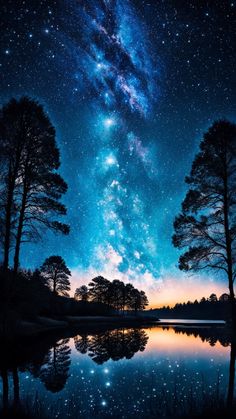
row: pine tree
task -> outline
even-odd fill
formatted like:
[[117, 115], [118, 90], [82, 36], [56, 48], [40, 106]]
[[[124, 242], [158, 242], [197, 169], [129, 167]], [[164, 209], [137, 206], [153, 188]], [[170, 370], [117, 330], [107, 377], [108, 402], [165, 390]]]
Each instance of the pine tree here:
[[0, 120], [0, 160], [1, 168], [0, 187], [1, 191], [0, 210], [3, 237], [4, 259], [4, 268], [8, 269], [10, 248], [14, 246], [14, 271], [18, 271], [20, 249], [22, 242], [38, 240], [41, 235], [42, 227], [66, 234], [69, 234], [69, 226], [53, 218], [66, 214], [66, 207], [59, 201], [67, 189], [67, 185], [57, 172], [60, 165], [60, 155], [55, 139], [55, 130], [48, 117], [39, 103], [24, 96], [18, 101], [13, 99], [3, 108]]
[[189, 189], [182, 204], [182, 212], [175, 220], [174, 225], [175, 233], [173, 237], [173, 244], [180, 249], [188, 248], [179, 258], [179, 269], [187, 271], [198, 271], [204, 269], [210, 269], [221, 272], [227, 277], [232, 311], [232, 320], [236, 328], [234, 282], [236, 275], [236, 124], [223, 120], [214, 123], [205, 135], [200, 144], [200, 151], [194, 159], [190, 175], [186, 179]]
[[69, 276], [71, 276], [71, 273], [66, 264], [64, 260], [61, 256], [51, 256], [46, 259], [40, 269], [42, 276], [44, 277], [45, 283], [51, 290], [55, 295], [59, 294], [65, 296], [69, 296], [68, 291], [70, 291], [70, 285]]

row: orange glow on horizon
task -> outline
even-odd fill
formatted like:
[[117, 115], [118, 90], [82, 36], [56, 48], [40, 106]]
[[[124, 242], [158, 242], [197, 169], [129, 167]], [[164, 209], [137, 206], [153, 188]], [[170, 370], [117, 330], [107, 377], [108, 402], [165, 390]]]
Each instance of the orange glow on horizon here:
[[99, 272], [91, 271], [85, 272], [74, 269], [76, 270], [72, 270], [71, 287], [71, 296], [73, 296], [76, 288], [82, 285], [86, 285], [96, 276], [101, 275], [110, 280], [114, 278], [120, 279], [126, 283], [131, 282], [137, 289], [145, 291], [149, 301], [149, 305], [147, 309], [159, 308], [165, 306], [173, 307], [177, 303], [183, 303], [189, 301], [199, 300], [203, 297], [207, 298], [214, 292], [218, 297], [222, 294], [228, 292], [227, 287], [227, 282], [224, 283], [215, 281], [208, 277], [187, 276], [178, 272], [172, 275], [170, 274], [164, 274], [160, 279], [156, 279], [149, 276], [143, 277], [141, 276], [135, 280], [130, 280], [124, 276], [119, 275], [118, 273]]
[[164, 286], [154, 293], [148, 293], [147, 289], [147, 295], [149, 300], [149, 304], [148, 309], [160, 308], [164, 306], [174, 307], [176, 303], [186, 303], [189, 301], [193, 302], [196, 300], [200, 301], [202, 297], [208, 298], [212, 293], [216, 294], [219, 299], [220, 294], [227, 293], [227, 288], [225, 284], [220, 284], [211, 282], [205, 283], [201, 282], [193, 283], [186, 281], [186, 284], [181, 280], [179, 284], [177, 279], [170, 281]]

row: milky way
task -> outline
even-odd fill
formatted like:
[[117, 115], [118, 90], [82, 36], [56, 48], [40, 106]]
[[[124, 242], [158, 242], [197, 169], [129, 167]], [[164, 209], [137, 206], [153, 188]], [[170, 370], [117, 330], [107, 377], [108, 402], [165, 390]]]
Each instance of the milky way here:
[[155, 237], [153, 233], [153, 221], [148, 214], [150, 188], [154, 187], [157, 172], [155, 152], [151, 150], [152, 144], [145, 145], [132, 128], [132, 120], [149, 120], [152, 114], [152, 108], [158, 97], [159, 72], [153, 61], [154, 56], [144, 28], [130, 3], [125, 1], [99, 2], [92, 2], [84, 9], [78, 8], [78, 4], [70, 3], [72, 19], [69, 23], [74, 28], [78, 27], [82, 35], [78, 41], [77, 31], [72, 36], [68, 35], [68, 20], [62, 39], [70, 53], [70, 59], [75, 70], [75, 88], [82, 94], [88, 95], [88, 101], [90, 108], [90, 122], [93, 126], [94, 154], [93, 158], [88, 158], [86, 179], [92, 173], [90, 189], [93, 195], [92, 214], [96, 214], [96, 223], [90, 231], [90, 243], [88, 264], [101, 271], [109, 264], [110, 269], [115, 268], [131, 279], [144, 274], [153, 274], [158, 272], [155, 262], [157, 255]]
[[85, 1], [7, 1], [3, 7], [1, 50], [1, 97], [3, 103], [14, 95], [29, 94], [44, 104], [56, 128], [62, 163], [61, 172], [70, 186], [65, 200], [68, 210], [67, 220], [71, 226], [70, 237], [58, 238], [49, 233], [40, 245], [25, 245], [22, 254], [22, 265], [38, 266], [48, 254], [61, 253], [79, 281], [101, 272], [111, 280], [114, 276], [127, 280], [136, 280], [151, 291], [158, 291], [164, 286], [172, 288], [175, 276], [177, 283], [183, 281], [175, 269], [178, 257], [177, 251], [171, 246], [172, 222], [179, 209], [185, 191], [184, 178], [188, 172], [202, 134], [213, 120], [223, 116], [233, 119], [235, 98], [234, 36], [235, 2], [217, 1], [210, 6], [208, 2], [190, 1], [181, 6], [179, 1], [143, 1], [109, 0]]

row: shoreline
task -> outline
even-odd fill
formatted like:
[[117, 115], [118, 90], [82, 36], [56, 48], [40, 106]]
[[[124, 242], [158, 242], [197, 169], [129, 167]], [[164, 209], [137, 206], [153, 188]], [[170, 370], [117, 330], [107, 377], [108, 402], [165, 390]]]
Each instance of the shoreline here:
[[13, 340], [17, 338], [27, 338], [36, 337], [52, 332], [56, 332], [68, 330], [74, 331], [80, 329], [84, 330], [89, 329], [106, 329], [127, 327], [131, 328], [140, 327], [180, 327], [191, 328], [195, 327], [202, 328], [229, 328], [226, 322], [221, 320], [215, 321], [206, 320], [206, 321], [191, 320], [191, 324], [188, 319], [181, 319], [181, 321], [168, 319], [159, 319], [155, 317], [151, 318], [150, 316], [72, 316], [65, 316], [58, 318], [41, 317], [41, 316], [34, 321], [26, 320], [20, 320], [13, 328], [9, 324], [6, 329], [6, 333], [0, 333], [0, 340]]
[[63, 316], [63, 317], [54, 319], [47, 317], [38, 317], [35, 321], [23, 320], [18, 321], [14, 328], [7, 324], [6, 333], [0, 333], [0, 339], [5, 340], [13, 340], [17, 338], [36, 337], [52, 332], [78, 329], [80, 328], [84, 329], [98, 326], [103, 328], [107, 326], [109, 327], [135, 327], [159, 324], [159, 319], [155, 318], [134, 316], [125, 316], [127, 317], [117, 316]]

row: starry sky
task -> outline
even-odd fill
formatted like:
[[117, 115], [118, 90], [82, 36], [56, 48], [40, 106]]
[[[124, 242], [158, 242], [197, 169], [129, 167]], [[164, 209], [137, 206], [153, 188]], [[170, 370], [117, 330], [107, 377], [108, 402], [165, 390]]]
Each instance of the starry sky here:
[[71, 226], [71, 234], [66, 238], [48, 233], [39, 244], [24, 245], [21, 255], [21, 266], [38, 267], [49, 254], [63, 255], [73, 274], [72, 282], [74, 287], [86, 282], [97, 274], [129, 281], [146, 291], [152, 306], [197, 298], [214, 291], [218, 294], [226, 290], [223, 280], [214, 275], [188, 276], [177, 270], [178, 251], [172, 247], [173, 220], [179, 211], [186, 189], [183, 178], [188, 174], [202, 134], [215, 119], [225, 117], [235, 121], [236, 78], [235, 67], [235, 48], [236, 2], [223, 0], [193, 1], [165, 0], [103, 0], [13, 1], [1, 1], [0, 92], [1, 103], [26, 94], [39, 100], [44, 106], [56, 128], [62, 163], [60, 172], [70, 187], [64, 201], [68, 209], [66, 220]]

